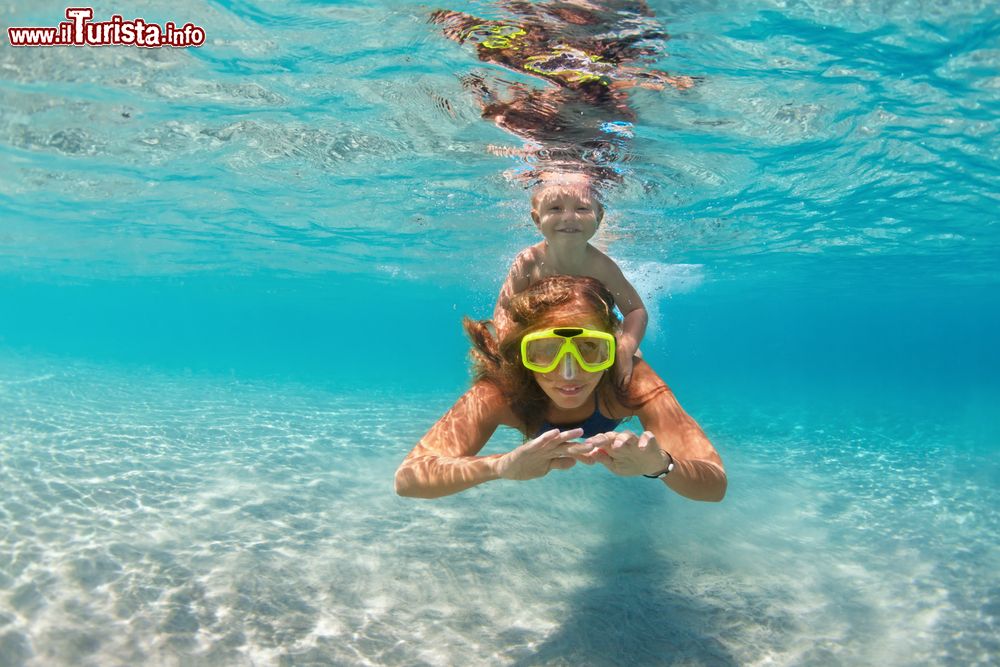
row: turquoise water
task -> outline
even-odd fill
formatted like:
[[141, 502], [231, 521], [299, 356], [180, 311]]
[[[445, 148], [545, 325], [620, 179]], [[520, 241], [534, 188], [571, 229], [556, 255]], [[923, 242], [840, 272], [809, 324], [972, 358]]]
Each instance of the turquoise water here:
[[[531, 81], [481, 63], [424, 21], [434, 6], [413, 3], [221, 2], [95, 4], [95, 15], [198, 23], [209, 37], [199, 50], [0, 48], [0, 665], [984, 665], [998, 662], [1000, 416], [999, 13], [987, 2], [656, 2], [650, 4], [671, 36], [659, 68], [702, 78], [690, 92], [635, 90], [635, 136], [617, 163], [624, 180], [607, 193], [608, 216], [596, 241], [619, 261], [650, 307], [652, 321], [643, 351], [723, 454], [731, 484], [723, 504], [696, 504], [646, 484], [582, 467], [527, 483], [493, 483], [431, 503], [395, 497], [391, 476], [405, 453], [469, 383], [460, 316], [487, 316], [511, 257], [536, 237], [519, 174], [531, 166], [488, 146], [519, 148], [522, 142], [485, 121], [459, 77], [474, 71], [501, 80]], [[16, 0], [4, 10], [2, 25], [56, 25], [66, 5]], [[500, 18], [495, 5], [458, 2], [448, 7]], [[520, 441], [509, 431], [492, 439], [488, 452], [505, 452]]]

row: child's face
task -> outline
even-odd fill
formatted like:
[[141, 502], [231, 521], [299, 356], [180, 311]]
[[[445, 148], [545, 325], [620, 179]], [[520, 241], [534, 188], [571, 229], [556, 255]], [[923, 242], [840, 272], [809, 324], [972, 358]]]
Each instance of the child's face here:
[[532, 218], [547, 241], [556, 243], [573, 242], [587, 242], [595, 234], [601, 219], [602, 211], [596, 200], [575, 189], [558, 188], [542, 194], [538, 199], [532, 211]]

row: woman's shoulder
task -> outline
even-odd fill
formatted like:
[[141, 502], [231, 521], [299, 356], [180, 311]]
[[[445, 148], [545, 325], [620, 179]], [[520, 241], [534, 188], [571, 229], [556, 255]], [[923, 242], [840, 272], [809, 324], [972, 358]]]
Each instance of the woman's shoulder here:
[[609, 410], [608, 416], [617, 419], [626, 419], [636, 415], [637, 410], [659, 394], [670, 395], [672, 392], [665, 382], [651, 367], [647, 362], [640, 358], [635, 358], [631, 380], [624, 393], [618, 393], [609, 382], [603, 393], [602, 397]]
[[511, 409], [509, 401], [500, 388], [492, 382], [485, 380], [479, 380], [473, 384], [463, 397], [463, 399], [469, 401], [471, 409], [481, 410], [482, 415], [498, 425], [503, 425], [515, 428], [521, 428], [520, 422]]
[[652, 368], [643, 358], [636, 358], [633, 368], [632, 379], [629, 386], [630, 393], [634, 391], [642, 393], [647, 392], [654, 389], [665, 388], [669, 390], [665, 382]]

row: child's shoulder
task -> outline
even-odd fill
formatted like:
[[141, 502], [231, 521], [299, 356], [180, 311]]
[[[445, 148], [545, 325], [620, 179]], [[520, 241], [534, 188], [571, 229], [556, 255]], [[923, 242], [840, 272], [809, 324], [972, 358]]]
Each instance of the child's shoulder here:
[[512, 262], [508, 277], [508, 282], [514, 293], [518, 293], [526, 289], [539, 279], [540, 267], [544, 265], [544, 248], [540, 248], [541, 244], [537, 244], [523, 249], [517, 254]]
[[545, 246], [544, 242], [540, 242], [522, 249], [514, 258], [514, 265], [533, 266], [537, 264], [545, 258]]
[[587, 248], [588, 258], [593, 259], [597, 259], [609, 261], [614, 262], [607, 254], [600, 250], [591, 243], [587, 242]]
[[588, 243], [587, 252], [587, 260], [589, 268], [596, 273], [591, 277], [600, 278], [604, 277], [610, 272], [621, 271], [617, 263], [609, 256], [592, 245]]

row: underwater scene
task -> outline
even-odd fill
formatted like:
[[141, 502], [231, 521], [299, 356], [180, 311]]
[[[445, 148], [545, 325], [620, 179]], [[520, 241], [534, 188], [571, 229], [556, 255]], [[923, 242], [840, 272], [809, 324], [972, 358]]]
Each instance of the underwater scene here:
[[[830, 0], [465, 0], [445, 5], [398, 1], [240, 0], [67, 4], [10, 0], [0, 16], [0, 667], [147, 665], [685, 665], [995, 665], [1000, 653], [1000, 9], [984, 0], [837, 2]], [[614, 260], [645, 303], [649, 321], [640, 349], [721, 455], [729, 485], [722, 503], [691, 501], [650, 480], [580, 465], [528, 481], [495, 480], [433, 501], [397, 496], [393, 476], [407, 454], [474, 381], [462, 318], [489, 319], [514, 257], [543, 238], [532, 218], [531, 193], [553, 173], [586, 176], [605, 211], [590, 244]], [[526, 442], [516, 429], [500, 427], [481, 453], [502, 455]]]

